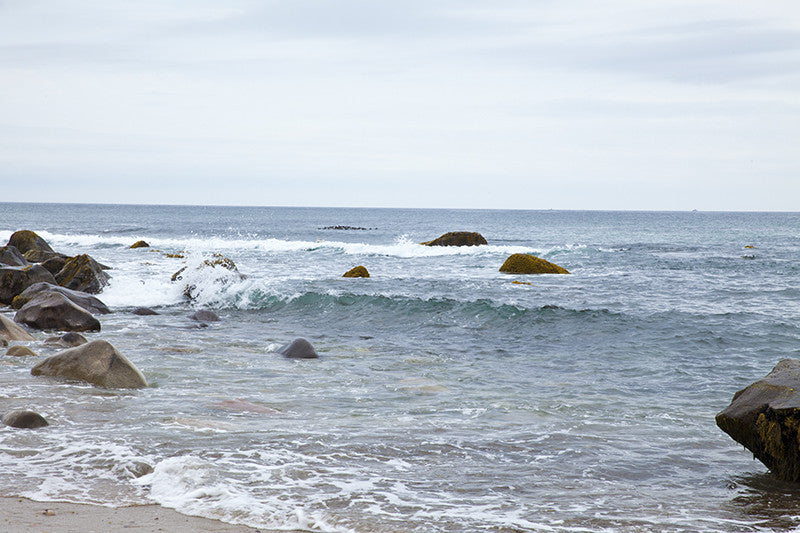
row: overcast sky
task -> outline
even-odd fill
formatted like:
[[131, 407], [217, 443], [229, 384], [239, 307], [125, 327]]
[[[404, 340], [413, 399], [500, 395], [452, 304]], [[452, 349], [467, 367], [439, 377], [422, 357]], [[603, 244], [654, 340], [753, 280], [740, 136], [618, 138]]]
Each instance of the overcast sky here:
[[702, 1], [488, 0], [484, 1], [268, 0], [0, 0], [0, 201], [403, 207], [439, 207], [559, 209], [800, 210], [800, 4], [796, 1]]

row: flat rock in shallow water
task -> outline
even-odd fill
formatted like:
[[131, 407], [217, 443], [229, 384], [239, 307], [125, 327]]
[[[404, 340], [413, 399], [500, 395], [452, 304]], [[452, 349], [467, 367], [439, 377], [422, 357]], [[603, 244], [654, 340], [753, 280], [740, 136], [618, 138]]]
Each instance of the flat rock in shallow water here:
[[11, 427], [29, 429], [44, 427], [50, 425], [42, 416], [35, 412], [27, 410], [16, 410], [5, 414], [2, 419], [3, 424]]
[[159, 315], [159, 313], [149, 308], [144, 307], [140, 307], [135, 309], [131, 312], [131, 313], [138, 316], [150, 316]]
[[69, 331], [97, 331], [101, 329], [100, 322], [85, 309], [77, 305], [58, 292], [44, 292], [35, 297], [21, 308], [15, 315], [15, 322], [24, 324], [35, 329]]
[[785, 359], [780, 361], [768, 375], [735, 394], [730, 405], [716, 416], [716, 424], [736, 441], [752, 452], [754, 456], [767, 466], [775, 476], [783, 480], [795, 482], [800, 481], [800, 359]]
[[299, 338], [283, 346], [276, 351], [285, 357], [290, 358], [308, 359], [313, 358], [317, 358], [319, 357], [315, 350], [309, 341], [303, 338]]
[[147, 383], [141, 372], [109, 343], [102, 340], [96, 340], [86, 344], [66, 350], [50, 357], [33, 367], [31, 374], [35, 376], [46, 376], [69, 380], [83, 381], [107, 388], [139, 388], [146, 387]]
[[200, 322], [214, 322], [220, 320], [218, 316], [213, 311], [207, 310], [199, 310], [190, 316], [191, 319]]

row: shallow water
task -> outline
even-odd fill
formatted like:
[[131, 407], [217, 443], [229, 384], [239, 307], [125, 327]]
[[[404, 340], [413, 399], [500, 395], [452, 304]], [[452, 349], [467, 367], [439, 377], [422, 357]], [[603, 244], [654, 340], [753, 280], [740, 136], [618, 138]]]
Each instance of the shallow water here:
[[[107, 339], [142, 370], [151, 386], [140, 391], [116, 391], [31, 377], [32, 360], [5, 358], [0, 367], [1, 409], [32, 408], [53, 424], [35, 433], [0, 428], [0, 467], [6, 472], [4, 493], [44, 500], [88, 501], [106, 505], [155, 501], [185, 512], [254, 526], [332, 531], [753, 531], [791, 529], [800, 524], [799, 490], [771, 479], [763, 466], [714, 426], [714, 415], [728, 404], [734, 392], [766, 374], [781, 358], [797, 356], [800, 337], [800, 213], [662, 213], [251, 208], [0, 204], [0, 242], [22, 227], [39, 232], [58, 252], [86, 253], [113, 267], [111, 284], [99, 297], [116, 312], [100, 317], [103, 331], [86, 337]], [[568, 268], [572, 275], [511, 276], [497, 272], [504, 259], [513, 252], [530, 252]], [[480, 231], [491, 244], [472, 248], [430, 248], [416, 244], [452, 230]], [[297, 337], [307, 337], [321, 354], [319, 360], [283, 360], [274, 350]], [[213, 252], [232, 258], [246, 279], [193, 272]], [[197, 286], [199, 297], [189, 302], [171, 275], [187, 264], [186, 281]], [[200, 307], [213, 309], [223, 320], [201, 327], [187, 317]], [[359, 263], [370, 269], [371, 279], [343, 279], [340, 275]], [[162, 314], [142, 317], [129, 314], [135, 306], [150, 306]], [[345, 231], [319, 229], [338, 224], [371, 229]], [[56, 352], [38, 341], [30, 346], [43, 356]], [[127, 249], [140, 238], [152, 249]]]

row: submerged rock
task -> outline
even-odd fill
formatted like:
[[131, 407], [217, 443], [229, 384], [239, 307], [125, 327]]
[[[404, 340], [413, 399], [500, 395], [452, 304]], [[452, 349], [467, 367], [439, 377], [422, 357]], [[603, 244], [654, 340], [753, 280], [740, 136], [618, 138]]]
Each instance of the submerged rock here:
[[82, 345], [88, 342], [84, 336], [75, 332], [69, 332], [59, 337], [51, 337], [45, 340], [46, 344], [62, 346], [63, 347], [73, 347]]
[[151, 246], [148, 243], [143, 240], [139, 240], [133, 244], [128, 248], [132, 249], [141, 248], [146, 248]]
[[41, 282], [32, 285], [16, 297], [11, 303], [12, 308], [19, 309], [34, 298], [40, 294], [48, 292], [56, 292], [61, 294], [74, 303], [93, 314], [107, 314], [111, 313], [110, 309], [98, 298], [87, 293], [73, 290], [50, 283]]
[[278, 353], [288, 358], [297, 358], [304, 359], [317, 358], [319, 357], [315, 350], [309, 341], [303, 338], [298, 338], [290, 343], [283, 346], [276, 351]]
[[480, 233], [472, 232], [448, 232], [433, 240], [421, 243], [421, 244], [429, 246], [475, 246], [488, 244], [485, 238]]
[[762, 379], [735, 393], [730, 405], [716, 415], [716, 425], [737, 442], [743, 445], [777, 477], [783, 480], [795, 482], [800, 481], [800, 359], [784, 359], [779, 362], [769, 374]]
[[18, 267], [6, 266], [0, 267], [0, 302], [7, 305], [11, 303], [16, 296], [20, 294], [31, 285], [40, 282], [47, 282], [55, 284], [56, 282], [52, 274], [40, 265], [35, 264], [24, 267]]
[[23, 357], [28, 356], [38, 356], [38, 354], [34, 352], [28, 347], [19, 345], [14, 345], [16, 346], [12, 346], [7, 350], [6, 355], [9, 356]]
[[0, 264], [11, 266], [28, 266], [30, 263], [26, 260], [21, 252], [16, 247], [8, 245], [10, 246], [0, 247]]
[[33, 429], [48, 426], [48, 422], [40, 415], [34, 411], [26, 410], [15, 410], [5, 414], [2, 419], [2, 423], [7, 426], [26, 429]]
[[529, 254], [515, 253], [508, 257], [499, 270], [506, 273], [521, 274], [570, 274], [567, 270], [562, 267], [537, 257]]
[[146, 387], [147, 383], [141, 372], [109, 343], [102, 340], [96, 340], [83, 345], [63, 351], [44, 360], [32, 368], [31, 374], [35, 376], [47, 376], [61, 379], [81, 381], [108, 388], [139, 388]]
[[149, 316], [158, 315], [159, 313], [149, 308], [145, 307], [139, 307], [131, 311], [131, 313], [138, 316]]
[[220, 319], [217, 314], [212, 311], [208, 310], [199, 310], [190, 316], [191, 319], [200, 322], [212, 322], [219, 321]]
[[34, 232], [29, 230], [21, 230], [12, 234], [8, 242], [8, 245], [16, 247], [20, 253], [24, 254], [32, 250], [51, 253], [55, 253], [54, 251], [44, 239]]
[[346, 272], [342, 277], [353, 278], [369, 278], [370, 275], [367, 269], [363, 266], [359, 265]]
[[16, 314], [14, 320], [18, 323], [24, 324], [36, 329], [70, 331], [100, 331], [100, 322], [85, 309], [75, 304], [62, 294], [57, 292], [45, 292], [38, 295], [23, 306]]
[[108, 284], [109, 276], [104, 272], [103, 265], [101, 265], [88, 255], [84, 254], [68, 259], [64, 266], [55, 276], [57, 283], [62, 286], [71, 289], [94, 294], [100, 293], [104, 287]]
[[0, 339], [11, 341], [32, 341], [36, 339], [23, 328], [8, 318], [0, 314]]

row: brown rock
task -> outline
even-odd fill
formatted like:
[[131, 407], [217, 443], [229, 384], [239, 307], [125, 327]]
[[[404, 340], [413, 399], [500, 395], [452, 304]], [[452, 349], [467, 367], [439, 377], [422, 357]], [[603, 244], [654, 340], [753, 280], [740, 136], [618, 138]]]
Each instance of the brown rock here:
[[44, 360], [32, 368], [31, 374], [35, 376], [48, 376], [61, 379], [81, 381], [108, 388], [139, 388], [146, 387], [147, 383], [141, 372], [109, 343], [102, 340], [96, 340], [83, 345], [63, 351]]
[[303, 338], [298, 338], [290, 343], [283, 346], [276, 351], [287, 358], [306, 359], [315, 358], [319, 357], [315, 350], [309, 341]]
[[68, 256], [61, 254], [56, 254], [40, 263], [42, 266], [54, 275], [61, 271], [66, 263], [70, 258]]
[[75, 332], [69, 332], [59, 337], [51, 337], [45, 340], [45, 343], [51, 345], [58, 345], [66, 348], [78, 346], [85, 344], [89, 341], [84, 336]]
[[99, 293], [108, 284], [109, 276], [103, 270], [102, 266], [89, 256], [84, 254], [69, 259], [55, 277], [58, 284], [67, 288], [84, 292], [95, 294]]
[[448, 232], [433, 240], [421, 243], [421, 244], [429, 246], [475, 246], [488, 244], [486, 240], [481, 234], [474, 232]]
[[0, 248], [0, 264], [11, 266], [28, 266], [30, 263], [24, 258], [22, 253], [14, 246], [5, 246]]
[[0, 339], [11, 341], [32, 341], [36, 339], [23, 328], [8, 318], [0, 314]]
[[0, 302], [7, 305], [11, 303], [15, 297], [21, 293], [27, 288], [32, 285], [39, 282], [47, 282], [55, 284], [55, 280], [52, 274], [40, 265], [33, 264], [26, 267], [16, 267], [6, 266], [0, 267]]
[[40, 294], [47, 292], [58, 292], [77, 305], [85, 309], [93, 314], [107, 314], [111, 313], [110, 309], [100, 300], [96, 297], [84, 292], [76, 291], [50, 283], [43, 282], [34, 284], [27, 288], [22, 293], [15, 297], [11, 303], [11, 307], [18, 309], [22, 307], [28, 302]]
[[510, 255], [500, 268], [501, 272], [517, 274], [570, 274], [567, 270], [559, 266], [532, 255], [519, 253]]
[[37, 234], [35, 232], [28, 230], [21, 230], [12, 234], [9, 240], [8, 245], [15, 247], [23, 254], [31, 250], [38, 250], [46, 252], [55, 253], [48, 243]]
[[20, 357], [25, 356], [39, 356], [26, 346], [18, 345], [9, 347], [5, 355], [12, 356], [16, 356]]
[[346, 272], [342, 277], [353, 278], [369, 278], [370, 275], [367, 269], [363, 266], [359, 265]]
[[139, 240], [133, 244], [129, 247], [131, 249], [142, 248], [151, 247], [148, 243], [143, 240]]
[[70, 331], [100, 331], [100, 322], [86, 310], [72, 302], [62, 294], [57, 292], [44, 292], [35, 297], [23, 306], [15, 315], [15, 322], [24, 324], [36, 329]]

